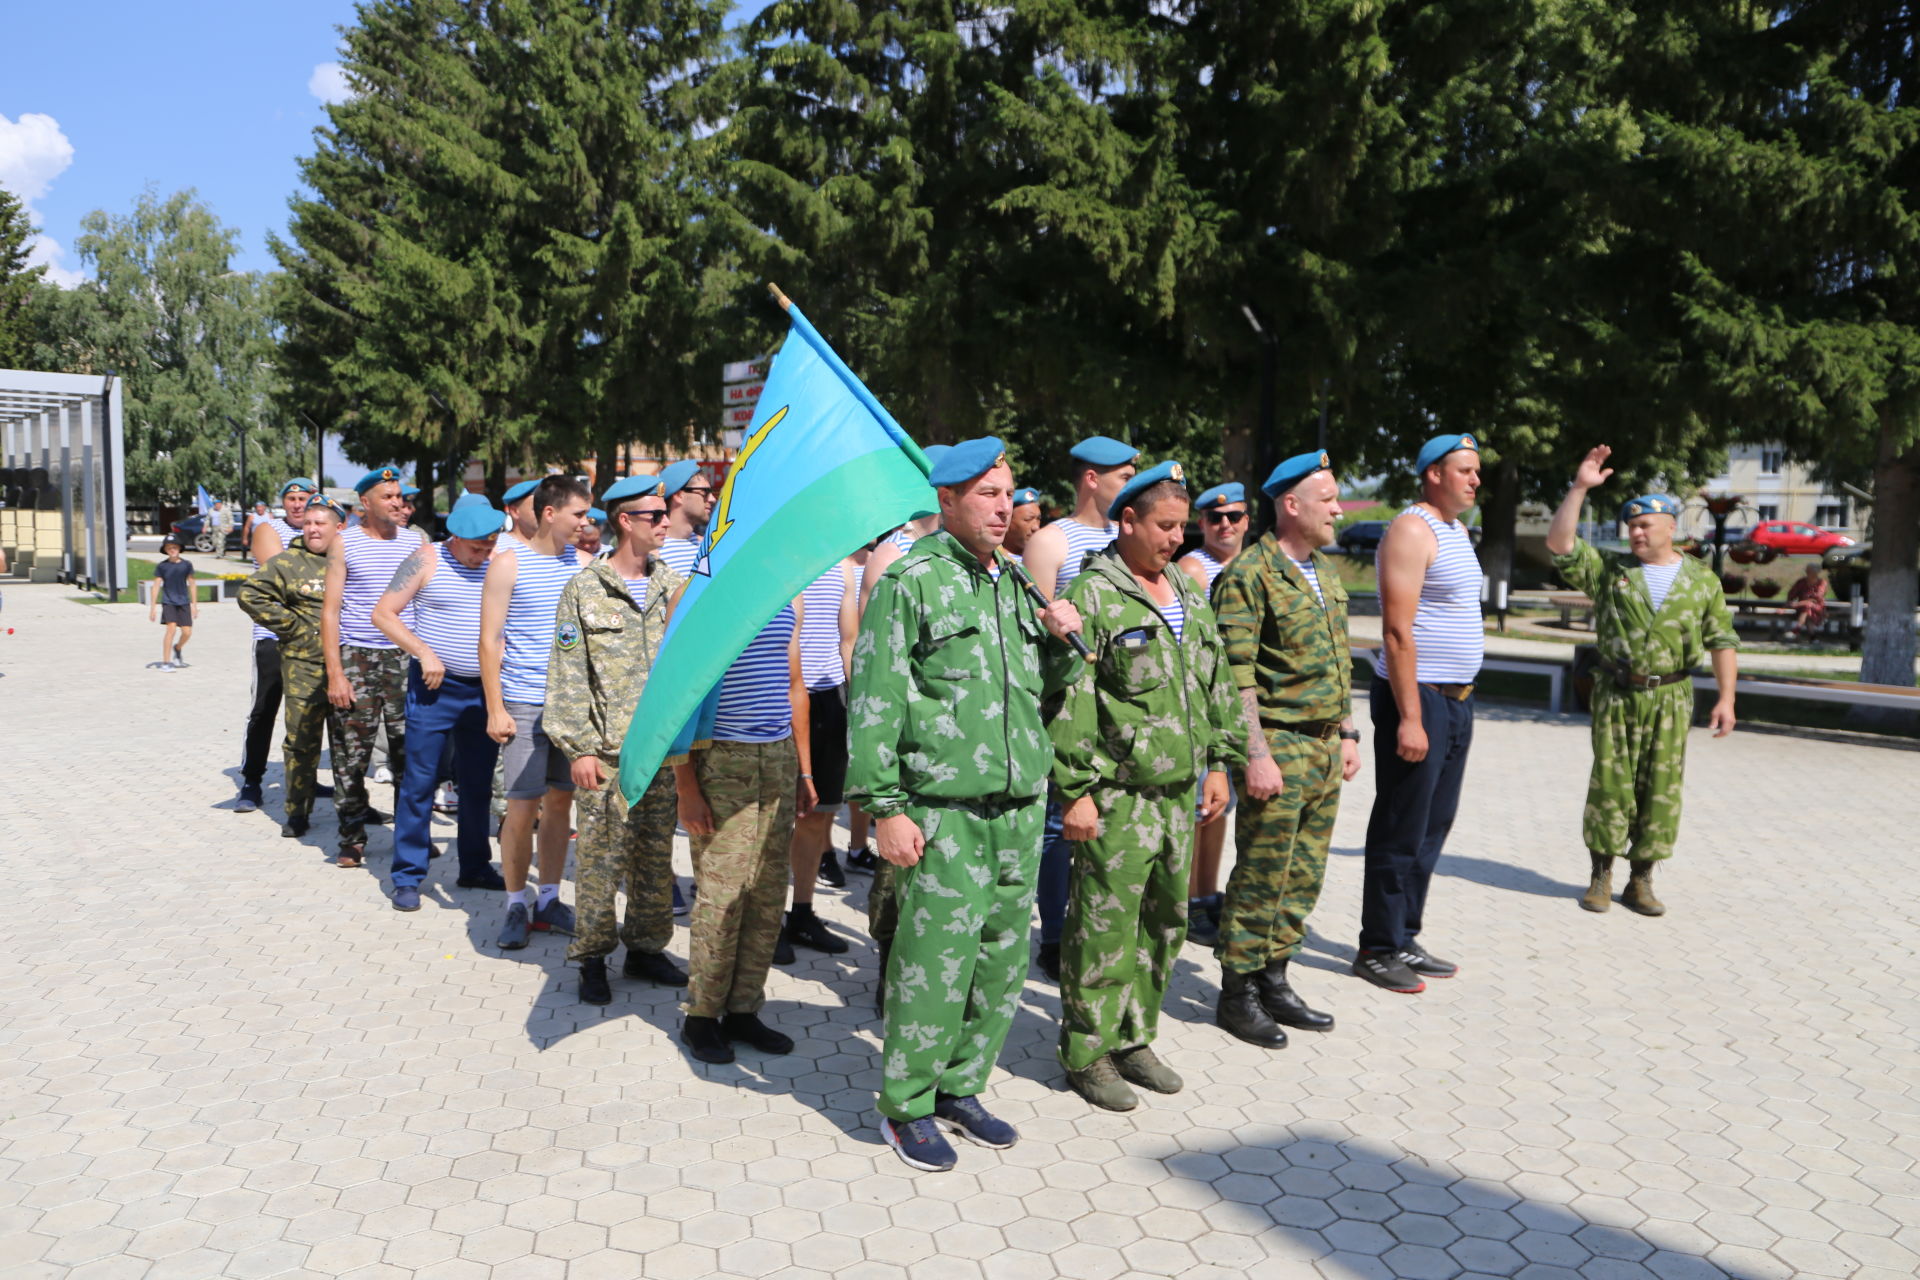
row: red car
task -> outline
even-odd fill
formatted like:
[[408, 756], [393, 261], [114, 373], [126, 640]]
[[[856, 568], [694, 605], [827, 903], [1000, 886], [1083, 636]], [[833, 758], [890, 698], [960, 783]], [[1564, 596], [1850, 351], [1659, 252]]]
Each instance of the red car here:
[[1781, 554], [1796, 555], [1822, 555], [1831, 548], [1855, 546], [1855, 539], [1804, 522], [1777, 520], [1758, 523], [1748, 534], [1747, 541], [1752, 545], [1770, 547]]

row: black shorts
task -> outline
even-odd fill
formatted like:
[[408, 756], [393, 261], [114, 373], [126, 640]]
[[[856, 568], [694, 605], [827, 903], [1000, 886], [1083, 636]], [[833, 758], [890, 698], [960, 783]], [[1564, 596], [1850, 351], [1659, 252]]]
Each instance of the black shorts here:
[[173, 624], [185, 627], [193, 626], [192, 606], [167, 603], [162, 603], [160, 620], [162, 624]]
[[809, 691], [810, 715], [811, 770], [818, 805], [833, 808], [843, 802], [849, 758], [848, 719], [844, 685]]

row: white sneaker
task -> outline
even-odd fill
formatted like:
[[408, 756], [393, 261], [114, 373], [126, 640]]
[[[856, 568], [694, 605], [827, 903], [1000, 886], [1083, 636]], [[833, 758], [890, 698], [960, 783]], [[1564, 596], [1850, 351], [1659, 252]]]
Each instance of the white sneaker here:
[[174, 663], [168, 661], [164, 661], [158, 665], [158, 669], [162, 671], [174, 671], [176, 667]]
[[453, 784], [447, 783], [441, 786], [436, 793], [432, 806], [435, 811], [449, 813], [458, 811], [458, 798], [457, 791]]
[[384, 764], [377, 767], [373, 772], [370, 781], [376, 784], [390, 784], [393, 780], [390, 769]]

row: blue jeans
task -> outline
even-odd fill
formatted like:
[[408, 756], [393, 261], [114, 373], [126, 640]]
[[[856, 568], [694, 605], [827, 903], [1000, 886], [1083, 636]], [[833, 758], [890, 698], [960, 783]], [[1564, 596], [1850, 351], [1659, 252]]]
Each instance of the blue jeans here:
[[408, 740], [404, 771], [397, 791], [391, 876], [394, 886], [418, 886], [426, 875], [430, 853], [431, 806], [445, 743], [454, 744], [454, 779], [461, 793], [456, 838], [460, 876], [482, 873], [492, 864], [489, 828], [492, 773], [500, 746], [486, 733], [486, 711], [481, 682], [447, 674], [436, 691], [423, 686], [418, 662], [409, 662], [406, 708]]
[[1370, 690], [1374, 740], [1376, 796], [1367, 831], [1359, 948], [1370, 951], [1396, 951], [1406, 948], [1421, 931], [1429, 885], [1457, 812], [1473, 730], [1473, 700], [1453, 700], [1424, 684], [1418, 687], [1422, 724], [1428, 738], [1428, 752], [1421, 762], [1410, 763], [1398, 757], [1397, 736], [1401, 716], [1387, 680], [1376, 677]]
[[1058, 944], [1061, 940], [1068, 901], [1073, 846], [1062, 834], [1064, 806], [1057, 794], [1050, 794], [1046, 807], [1036, 895], [1040, 919], [1040, 940], [1043, 945]]

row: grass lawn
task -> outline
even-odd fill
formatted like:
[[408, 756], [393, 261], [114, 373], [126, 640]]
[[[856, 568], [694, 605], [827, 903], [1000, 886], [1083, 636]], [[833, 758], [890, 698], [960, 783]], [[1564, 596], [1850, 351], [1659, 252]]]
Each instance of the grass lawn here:
[[[210, 571], [199, 567], [209, 562], [207, 557], [202, 557], [195, 565], [194, 581], [197, 593], [202, 603], [209, 603], [219, 599], [219, 585], [221, 578], [230, 574], [242, 577], [249, 576], [238, 562], [227, 562], [228, 568]], [[126, 562], [129, 581], [128, 594], [123, 597], [123, 601], [141, 602], [142, 584], [153, 579], [156, 562], [130, 557]], [[109, 602], [104, 594], [88, 594], [68, 598], [78, 603], [100, 604]], [[193, 557], [183, 557], [191, 561]]]

